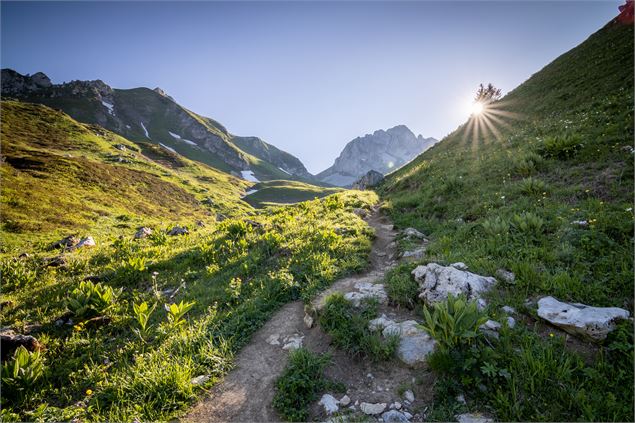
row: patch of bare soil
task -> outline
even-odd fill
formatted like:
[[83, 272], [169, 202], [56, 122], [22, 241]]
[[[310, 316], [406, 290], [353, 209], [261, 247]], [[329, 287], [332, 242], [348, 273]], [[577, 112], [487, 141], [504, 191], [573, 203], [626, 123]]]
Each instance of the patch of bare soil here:
[[[312, 351], [320, 353], [329, 352], [333, 361], [326, 371], [327, 376], [344, 384], [351, 402], [347, 407], [341, 406], [341, 411], [350, 408], [351, 413], [361, 414], [359, 403], [387, 403], [386, 412], [395, 401], [401, 404], [401, 411], [407, 411], [413, 415], [411, 421], [423, 420], [423, 414], [428, 404], [432, 403], [432, 387], [434, 383], [434, 374], [424, 369], [413, 370], [395, 358], [388, 362], [373, 363], [367, 360], [353, 358], [331, 346], [329, 337], [317, 324], [309, 329], [304, 322], [304, 305], [300, 300], [283, 306], [253, 337], [249, 344], [242, 349], [237, 357], [236, 366], [222, 381], [211, 389], [208, 396], [195, 406], [183, 420], [189, 422], [202, 421], [266, 422], [280, 420], [272, 405], [276, 381], [287, 363], [289, 350], [301, 339], [302, 345]], [[396, 245], [394, 241], [397, 234], [389, 220], [376, 210], [367, 221], [377, 231], [370, 256], [371, 266], [366, 272], [337, 281], [314, 300], [315, 305], [335, 291], [346, 293], [353, 290], [356, 282], [381, 282], [386, 272], [395, 265]], [[384, 305], [380, 311], [397, 320], [414, 319], [413, 314]], [[311, 420], [328, 419], [323, 409], [316, 401], [311, 410]], [[408, 389], [414, 393], [415, 399], [409, 406], [401, 395]], [[339, 400], [344, 395], [332, 393]]]

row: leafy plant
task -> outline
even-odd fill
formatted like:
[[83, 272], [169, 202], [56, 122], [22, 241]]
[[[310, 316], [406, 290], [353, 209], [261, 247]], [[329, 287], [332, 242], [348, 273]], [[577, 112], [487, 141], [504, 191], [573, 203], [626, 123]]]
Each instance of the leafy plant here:
[[113, 307], [117, 298], [121, 291], [116, 291], [111, 287], [89, 281], [82, 281], [79, 286], [72, 291], [66, 302], [66, 306], [73, 314], [79, 318], [89, 318], [104, 314]]
[[147, 306], [149, 305], [145, 301], [138, 304], [133, 304], [133, 310], [137, 321], [139, 325], [141, 334], [146, 334], [148, 327], [147, 325], [150, 317], [156, 306], [154, 303], [152, 307]]
[[539, 152], [546, 158], [555, 158], [561, 160], [567, 160], [574, 156], [583, 146], [581, 142], [581, 137], [578, 135], [573, 135], [570, 134], [562, 136], [551, 136], [546, 138]]
[[542, 193], [547, 191], [547, 186], [545, 182], [537, 178], [529, 177], [522, 180], [519, 184], [519, 188], [522, 193], [533, 195]]
[[4, 291], [8, 291], [22, 287], [25, 287], [35, 281], [37, 274], [34, 270], [30, 269], [25, 260], [15, 259], [5, 259], [0, 261], [0, 280], [2, 280], [2, 287]]
[[321, 355], [315, 354], [303, 348], [291, 352], [287, 366], [282, 374], [275, 383], [276, 390], [273, 401], [273, 406], [286, 421], [308, 421], [308, 406], [317, 399], [317, 395], [322, 391], [330, 387], [341, 388], [324, 377], [324, 370], [331, 360], [329, 355]]
[[391, 301], [401, 306], [412, 308], [415, 306], [419, 289], [418, 284], [413, 279], [410, 273], [411, 267], [409, 266], [400, 266], [390, 271], [386, 277], [385, 284], [387, 293]]
[[542, 233], [544, 225], [544, 220], [540, 217], [530, 212], [526, 212], [521, 214], [515, 214], [512, 219], [513, 225], [516, 230], [524, 234], [537, 236]]
[[165, 230], [155, 230], [147, 237], [152, 243], [153, 245], [158, 246], [162, 246], [167, 244], [169, 238]]
[[174, 328], [181, 328], [186, 323], [183, 318], [186, 313], [197, 303], [193, 302], [189, 302], [185, 303], [182, 300], [180, 303], [166, 304], [165, 303], [164, 307], [167, 312], [167, 316], [169, 327]]
[[16, 350], [12, 358], [3, 364], [1, 374], [3, 397], [10, 398], [23, 399], [25, 394], [44, 376], [44, 360], [39, 351], [30, 352], [23, 346], [19, 346]]
[[424, 323], [420, 326], [438, 342], [440, 349], [449, 350], [463, 344], [471, 344], [479, 334], [478, 329], [488, 318], [478, 310], [476, 302], [472, 301], [467, 301], [461, 297], [455, 297], [450, 294], [445, 301], [434, 304], [431, 314], [429, 306], [424, 306]]

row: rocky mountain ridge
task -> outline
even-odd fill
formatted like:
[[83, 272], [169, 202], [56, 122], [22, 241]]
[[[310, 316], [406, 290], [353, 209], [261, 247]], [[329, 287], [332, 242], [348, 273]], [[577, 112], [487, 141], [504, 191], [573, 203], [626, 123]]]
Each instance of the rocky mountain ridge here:
[[356, 138], [347, 144], [332, 166], [315, 176], [323, 182], [339, 186], [349, 186], [368, 172], [372, 170], [386, 174], [399, 168], [438, 142], [435, 138], [425, 138], [421, 135], [416, 136], [406, 125], [399, 125], [386, 130], [378, 130], [371, 134]]
[[254, 179], [262, 180], [277, 179], [295, 179], [312, 180], [311, 176], [299, 159], [269, 144], [257, 137], [242, 137], [231, 134], [223, 125], [213, 119], [201, 116], [181, 106], [161, 88], [114, 89], [101, 80], [87, 81], [74, 81], [55, 85], [42, 71], [31, 75], [23, 75], [11, 69], [2, 69], [2, 96], [42, 104], [62, 110], [81, 122], [96, 124], [134, 141], [155, 143], [168, 150], [207, 164], [238, 176], [253, 175]]

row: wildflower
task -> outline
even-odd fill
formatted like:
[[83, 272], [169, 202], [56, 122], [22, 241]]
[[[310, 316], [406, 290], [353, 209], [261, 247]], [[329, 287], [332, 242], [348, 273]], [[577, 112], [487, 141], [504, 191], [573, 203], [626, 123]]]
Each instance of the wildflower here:
[[86, 395], [90, 396], [91, 394], [92, 396], [93, 392], [91, 389], [87, 389], [86, 391]]
[[629, 212], [633, 210], [633, 209], [634, 208], [630, 207], [625, 210], [628, 212]]
[[550, 333], [549, 335], [550, 337], [554, 337], [554, 333]]
[[505, 196], [502, 196], [499, 198], [504, 199], [505, 199]]

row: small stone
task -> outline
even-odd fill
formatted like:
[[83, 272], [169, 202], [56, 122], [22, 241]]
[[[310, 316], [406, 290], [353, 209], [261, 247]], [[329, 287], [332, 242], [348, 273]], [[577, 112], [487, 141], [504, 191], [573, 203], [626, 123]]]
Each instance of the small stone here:
[[456, 398], [456, 401], [462, 404], [466, 404], [466, 402], [465, 398], [463, 394], [458, 394]]
[[392, 405], [394, 405], [394, 408], [398, 410], [402, 408], [402, 404], [400, 402], [396, 402]]
[[501, 268], [496, 271], [495, 275], [502, 281], [510, 284], [514, 284], [515, 282], [515, 274], [510, 271]]
[[387, 404], [385, 403], [370, 403], [362, 402], [359, 408], [363, 411], [362, 412], [368, 415], [374, 415], [381, 414], [385, 409]]
[[210, 375], [200, 375], [191, 379], [191, 384], [194, 385], [202, 385], [209, 381], [210, 379]]
[[459, 270], [467, 270], [468, 268], [468, 267], [465, 263], [461, 262], [457, 262], [450, 265], [450, 266], [455, 268]]
[[86, 247], [92, 247], [96, 246], [96, 243], [92, 236], [88, 236], [88, 237], [83, 238], [75, 245], [69, 248], [72, 249], [76, 249]]
[[304, 336], [301, 336], [297, 334], [284, 338], [284, 344], [282, 348], [284, 350], [296, 350], [302, 347], [303, 340]]
[[273, 334], [275, 335], [271, 335], [267, 338], [266, 342], [271, 345], [280, 345], [280, 343], [279, 339], [280, 335], [278, 334]]
[[138, 229], [134, 236], [134, 239], [142, 239], [152, 234], [152, 229], [148, 227], [142, 227]]
[[374, 377], [371, 373], [369, 373], [365, 376], [371, 379], [375, 378]]
[[501, 310], [508, 314], [515, 314], [516, 312], [516, 311], [513, 307], [507, 306], [503, 306]]
[[412, 414], [406, 411], [403, 412], [403, 414], [407, 417], [405, 418], [410, 419], [414, 416]]
[[313, 317], [307, 313], [306, 312], [303, 320], [307, 328], [312, 328], [314, 321]]
[[507, 318], [507, 323], [510, 328], [514, 328], [516, 323], [515, 319], [513, 317], [509, 316]]
[[414, 250], [406, 251], [402, 254], [402, 258], [408, 260], [413, 260], [413, 261], [422, 259], [425, 255], [426, 249], [425, 247], [421, 247]]
[[411, 403], [414, 402], [415, 398], [414, 393], [410, 390], [408, 390], [404, 392], [404, 398]]
[[382, 418], [384, 422], [408, 422], [408, 418], [402, 413], [393, 409], [382, 414]]
[[176, 226], [172, 228], [168, 233], [169, 236], [176, 236], [189, 234], [187, 227], [184, 227]]
[[326, 413], [330, 415], [331, 414], [338, 411], [339, 407], [338, 406], [339, 401], [329, 394], [324, 394], [321, 399], [319, 403], [319, 404], [323, 406]]
[[416, 229], [409, 227], [404, 230], [403, 233], [405, 237], [410, 238], [425, 239], [425, 235]]
[[349, 396], [348, 395], [344, 395], [339, 401], [339, 403], [343, 406], [347, 406], [350, 404], [351, 400]]
[[466, 413], [455, 416], [456, 420], [460, 423], [493, 423], [494, 420], [488, 417], [487, 417], [480, 413]]

